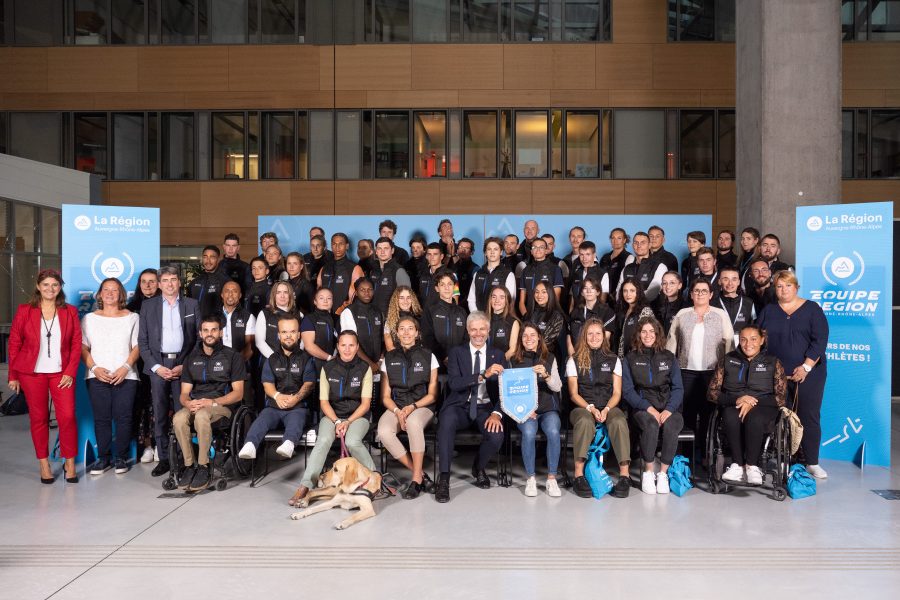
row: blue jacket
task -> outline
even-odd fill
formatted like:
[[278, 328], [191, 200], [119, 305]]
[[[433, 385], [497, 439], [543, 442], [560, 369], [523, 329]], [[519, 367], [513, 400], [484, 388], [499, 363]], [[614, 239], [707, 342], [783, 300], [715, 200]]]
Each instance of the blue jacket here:
[[[445, 402], [445, 406], [467, 406], [472, 388], [478, 385], [478, 376], [472, 372], [473, 368], [472, 359], [468, 342], [450, 349], [448, 356], [448, 386], [449, 390]], [[508, 364], [502, 351], [486, 344], [483, 348], [483, 370], [494, 364], [499, 364], [506, 368]], [[491, 401], [491, 411], [499, 410], [499, 393], [498, 376], [487, 378], [487, 391]]]

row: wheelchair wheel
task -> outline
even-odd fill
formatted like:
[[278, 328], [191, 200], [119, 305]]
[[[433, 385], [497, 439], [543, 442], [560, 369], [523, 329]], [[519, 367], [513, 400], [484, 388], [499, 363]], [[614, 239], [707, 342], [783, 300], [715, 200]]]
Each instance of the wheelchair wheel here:
[[778, 486], [773, 488], [772, 496], [771, 497], [775, 500], [780, 502], [785, 500], [787, 495], [786, 490], [782, 487]]
[[230, 435], [229, 440], [231, 458], [235, 473], [240, 477], [245, 478], [249, 476], [251, 472], [253, 461], [248, 459], [242, 459], [238, 457], [238, 453], [245, 443], [247, 434], [253, 421], [254, 415], [252, 410], [245, 406], [241, 406], [237, 410], [232, 420]]
[[216, 482], [215, 487], [216, 491], [224, 491], [227, 487], [227, 480], [223, 478], [221, 478]]
[[170, 476], [166, 477], [162, 482], [162, 488], [167, 491], [172, 491], [176, 489], [177, 485], [176, 481], [174, 476]]

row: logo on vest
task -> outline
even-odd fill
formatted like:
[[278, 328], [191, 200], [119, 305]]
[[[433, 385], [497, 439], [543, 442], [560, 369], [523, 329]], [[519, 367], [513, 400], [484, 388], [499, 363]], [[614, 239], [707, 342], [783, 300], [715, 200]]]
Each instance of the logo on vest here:
[[241, 319], [236, 319], [234, 326], [236, 328], [244, 328], [245, 324], [243, 320]]
[[359, 377], [358, 376], [354, 376], [353, 378], [352, 376], [350, 383], [350, 387], [360, 387], [361, 385], [361, 381]]
[[225, 368], [223, 363], [222, 362], [217, 360], [213, 364], [212, 372], [224, 372]]
[[417, 360], [414, 364], [413, 368], [413, 372], [424, 372], [424, 366], [422, 362]]
[[666, 361], [661, 361], [659, 364], [659, 369], [660, 371], [669, 370], [670, 368], [669, 363]]

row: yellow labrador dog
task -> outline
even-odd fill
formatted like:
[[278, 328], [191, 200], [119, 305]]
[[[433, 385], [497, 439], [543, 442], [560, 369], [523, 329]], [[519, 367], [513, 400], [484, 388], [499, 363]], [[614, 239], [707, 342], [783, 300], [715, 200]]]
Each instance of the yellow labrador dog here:
[[[333, 508], [353, 509], [358, 508], [358, 512], [335, 525], [335, 529], [342, 530], [376, 515], [372, 501], [373, 497], [382, 487], [382, 475], [369, 470], [352, 457], [346, 457], [336, 461], [331, 470], [321, 475], [319, 479], [319, 487], [309, 492], [306, 497], [299, 502], [298, 506], [304, 510], [292, 514], [290, 519], [299, 520]], [[311, 503], [323, 499], [327, 500], [312, 508], [307, 508]]]

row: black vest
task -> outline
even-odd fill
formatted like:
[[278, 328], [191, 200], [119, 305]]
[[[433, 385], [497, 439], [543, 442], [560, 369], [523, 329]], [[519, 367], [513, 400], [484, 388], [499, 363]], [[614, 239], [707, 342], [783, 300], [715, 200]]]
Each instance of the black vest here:
[[392, 259], [385, 264], [383, 268], [376, 263], [368, 278], [372, 281], [374, 288], [374, 293], [372, 303], [380, 310], [382, 314], [386, 314], [388, 310], [391, 297], [397, 285], [396, 276], [400, 266], [396, 261]]
[[613, 334], [615, 327], [615, 315], [612, 309], [608, 305], [604, 304], [598, 299], [593, 309], [588, 309], [586, 305], [576, 306], [570, 315], [569, 324], [569, 332], [571, 336], [573, 346], [577, 346], [582, 329], [587, 320], [591, 318], [596, 318], [600, 320], [604, 323], [604, 330]]
[[424, 316], [431, 321], [423, 327], [430, 332], [429, 339], [424, 341], [431, 345], [430, 349], [441, 363], [447, 356], [450, 348], [461, 344], [467, 340], [466, 320], [467, 316], [463, 308], [455, 304], [438, 300], [435, 304], [427, 308]]
[[[560, 407], [557, 393], [552, 391], [548, 386], [546, 381], [541, 377], [537, 377], [538, 387], [538, 399], [537, 412], [541, 414], [552, 410], [559, 411]], [[534, 352], [524, 351], [522, 360], [518, 362], [510, 361], [510, 368], [529, 368], [542, 363], [548, 373], [552, 373], [553, 354], [549, 354], [546, 360], [540, 361]]]
[[641, 397], [652, 405], [655, 409], [662, 411], [669, 402], [671, 387], [671, 374], [677, 360], [671, 352], [665, 349], [657, 352], [647, 349], [628, 352], [625, 358], [630, 370], [635, 389]]
[[427, 394], [430, 381], [432, 353], [417, 343], [408, 350], [403, 350], [401, 346], [387, 353], [384, 358], [385, 368], [390, 386], [392, 399], [398, 407], [402, 408], [419, 400]]
[[621, 278], [623, 283], [630, 280], [637, 281], [646, 292], [660, 263], [652, 256], [643, 259], [640, 263], [634, 262], [630, 263], [623, 268]]
[[617, 290], [619, 281], [627, 259], [632, 254], [624, 249], [619, 255], [612, 259], [612, 252], [604, 254], [600, 260], [600, 265], [605, 268], [609, 276], [609, 280], [610, 290]]
[[355, 322], [360, 348], [371, 361], [378, 361], [383, 351], [384, 335], [384, 319], [382, 313], [374, 304], [374, 300], [368, 304], [364, 304], [357, 297], [348, 308]]
[[[574, 299], [577, 304], [579, 300], [584, 281], [588, 276], [593, 276], [602, 282], [603, 276], [606, 272], [606, 269], [598, 264], [585, 268], [579, 261], [578, 265], [575, 269], [570, 289], [570, 297]], [[598, 290], [598, 297], [602, 294], [602, 290]]]
[[[246, 344], [247, 327], [247, 323], [251, 314], [248, 310], [238, 305], [234, 310], [230, 319], [230, 333], [232, 346], [231, 347], [234, 351], [240, 353]], [[248, 334], [253, 335], [256, 333], [252, 331]]]
[[720, 403], [733, 404], [740, 396], [749, 395], [757, 399], [760, 405], [775, 406], [775, 376], [777, 357], [761, 352], [750, 362], [740, 349], [729, 352], [723, 359], [724, 375], [722, 387], [724, 394], [720, 396]]
[[321, 279], [322, 283], [321, 287], [327, 288], [333, 292], [333, 310], [342, 305], [349, 298], [349, 291], [353, 283], [352, 276], [356, 264], [345, 257], [329, 261], [322, 266], [321, 271]]
[[[231, 382], [236, 380], [237, 374], [232, 372], [233, 359], [235, 351], [219, 343], [211, 355], [206, 355], [201, 342], [188, 356], [183, 364], [183, 368], [189, 371], [193, 385], [190, 395], [192, 399], [205, 398], [213, 399], [221, 397], [231, 392], [232, 388]], [[241, 365], [244, 361], [239, 361]]]
[[680, 293], [674, 301], [669, 301], [665, 295], [661, 293], [654, 302], [652, 308], [657, 319], [663, 327], [666, 334], [668, 335], [672, 321], [679, 310], [687, 306], [687, 305]]
[[[284, 394], [295, 394], [302, 388], [304, 372], [311, 357], [304, 351], [295, 351], [289, 356], [285, 355], [284, 351], [279, 349], [267, 359], [275, 380], [274, 384], [277, 392]], [[270, 406], [277, 407], [274, 402], [270, 402]], [[306, 404], [306, 397], [300, 403]]]
[[204, 272], [197, 276], [190, 284], [188, 288], [188, 296], [198, 301], [200, 312], [199, 317], [209, 315], [221, 310], [222, 306], [221, 292], [224, 285], [232, 280], [223, 272], [218, 270], [211, 273]]
[[505, 287], [508, 277], [512, 272], [506, 264], [502, 262], [493, 270], [489, 272], [486, 265], [478, 269], [475, 274], [472, 283], [475, 288], [475, 299], [477, 309], [481, 311], [487, 311], [488, 307], [491, 290], [495, 287]]
[[555, 278], [555, 271], [558, 267], [557, 263], [546, 259], [539, 262], [533, 262], [527, 265], [522, 271], [520, 287], [524, 288], [526, 295], [526, 311], [530, 313], [533, 309], [533, 290], [538, 282], [547, 282], [549, 293], [554, 293], [553, 289]]
[[753, 301], [749, 298], [740, 294], [735, 297], [727, 297], [723, 295], [719, 295], [715, 302], [726, 311], [732, 324], [735, 335], [739, 334], [744, 327], [752, 322], [753, 306]]
[[324, 252], [320, 257], [316, 258], [310, 253], [303, 254], [303, 258], [309, 278], [313, 281], [317, 278], [318, 274], [327, 260], [328, 254]]
[[303, 276], [294, 277], [287, 281], [291, 285], [295, 300], [295, 305], [299, 310], [305, 314], [311, 312], [314, 308], [313, 300], [315, 293], [314, 286]]
[[338, 358], [325, 363], [323, 368], [329, 385], [329, 403], [338, 418], [349, 418], [361, 404], [363, 380], [369, 368], [368, 364], [355, 357], [349, 364]]
[[616, 365], [617, 357], [612, 354], [606, 354], [599, 350], [591, 350], [591, 362], [589, 370], [585, 372], [578, 368], [576, 361], [578, 393], [586, 402], [600, 409], [607, 405], [613, 393], [614, 370]]
[[427, 305], [433, 305], [439, 301], [439, 295], [435, 287], [439, 278], [445, 274], [449, 274], [457, 282], [456, 274], [452, 270], [445, 266], [441, 266], [432, 274], [429, 267], [426, 262], [423, 269], [419, 272], [418, 283], [418, 295], [420, 303], [423, 307]]
[[269, 297], [272, 284], [267, 280], [253, 282], [246, 294], [244, 298], [244, 302], [245, 306], [250, 313], [256, 316], [265, 308], [269, 301]]
[[474, 279], [474, 275], [476, 270], [474, 262], [470, 259], [465, 261], [460, 260], [453, 265], [453, 270], [456, 274], [461, 300], [460, 305], [465, 307], [469, 292]]
[[279, 309], [273, 310], [267, 307], [260, 311], [264, 314], [266, 322], [266, 335], [265, 340], [267, 345], [271, 348], [276, 351], [281, 348], [280, 341], [278, 337], [278, 319], [283, 315], [293, 314]]
[[558, 310], [548, 314], [544, 308], [535, 306], [534, 310], [529, 314], [527, 320], [537, 325], [539, 330], [551, 352], [557, 354], [559, 349], [557, 345], [565, 328], [565, 318], [562, 312]]
[[490, 333], [487, 346], [499, 349], [505, 354], [509, 349], [511, 341], [512, 327], [516, 320], [511, 314], [504, 318], [496, 314], [491, 314], [490, 325]]
[[[335, 326], [335, 320], [331, 313], [317, 309], [306, 316], [304, 320], [308, 319], [314, 327], [315, 333], [315, 343], [320, 349], [329, 354], [333, 354], [336, 346], [337, 332]], [[327, 362], [324, 359], [315, 358], [317, 371]]]

